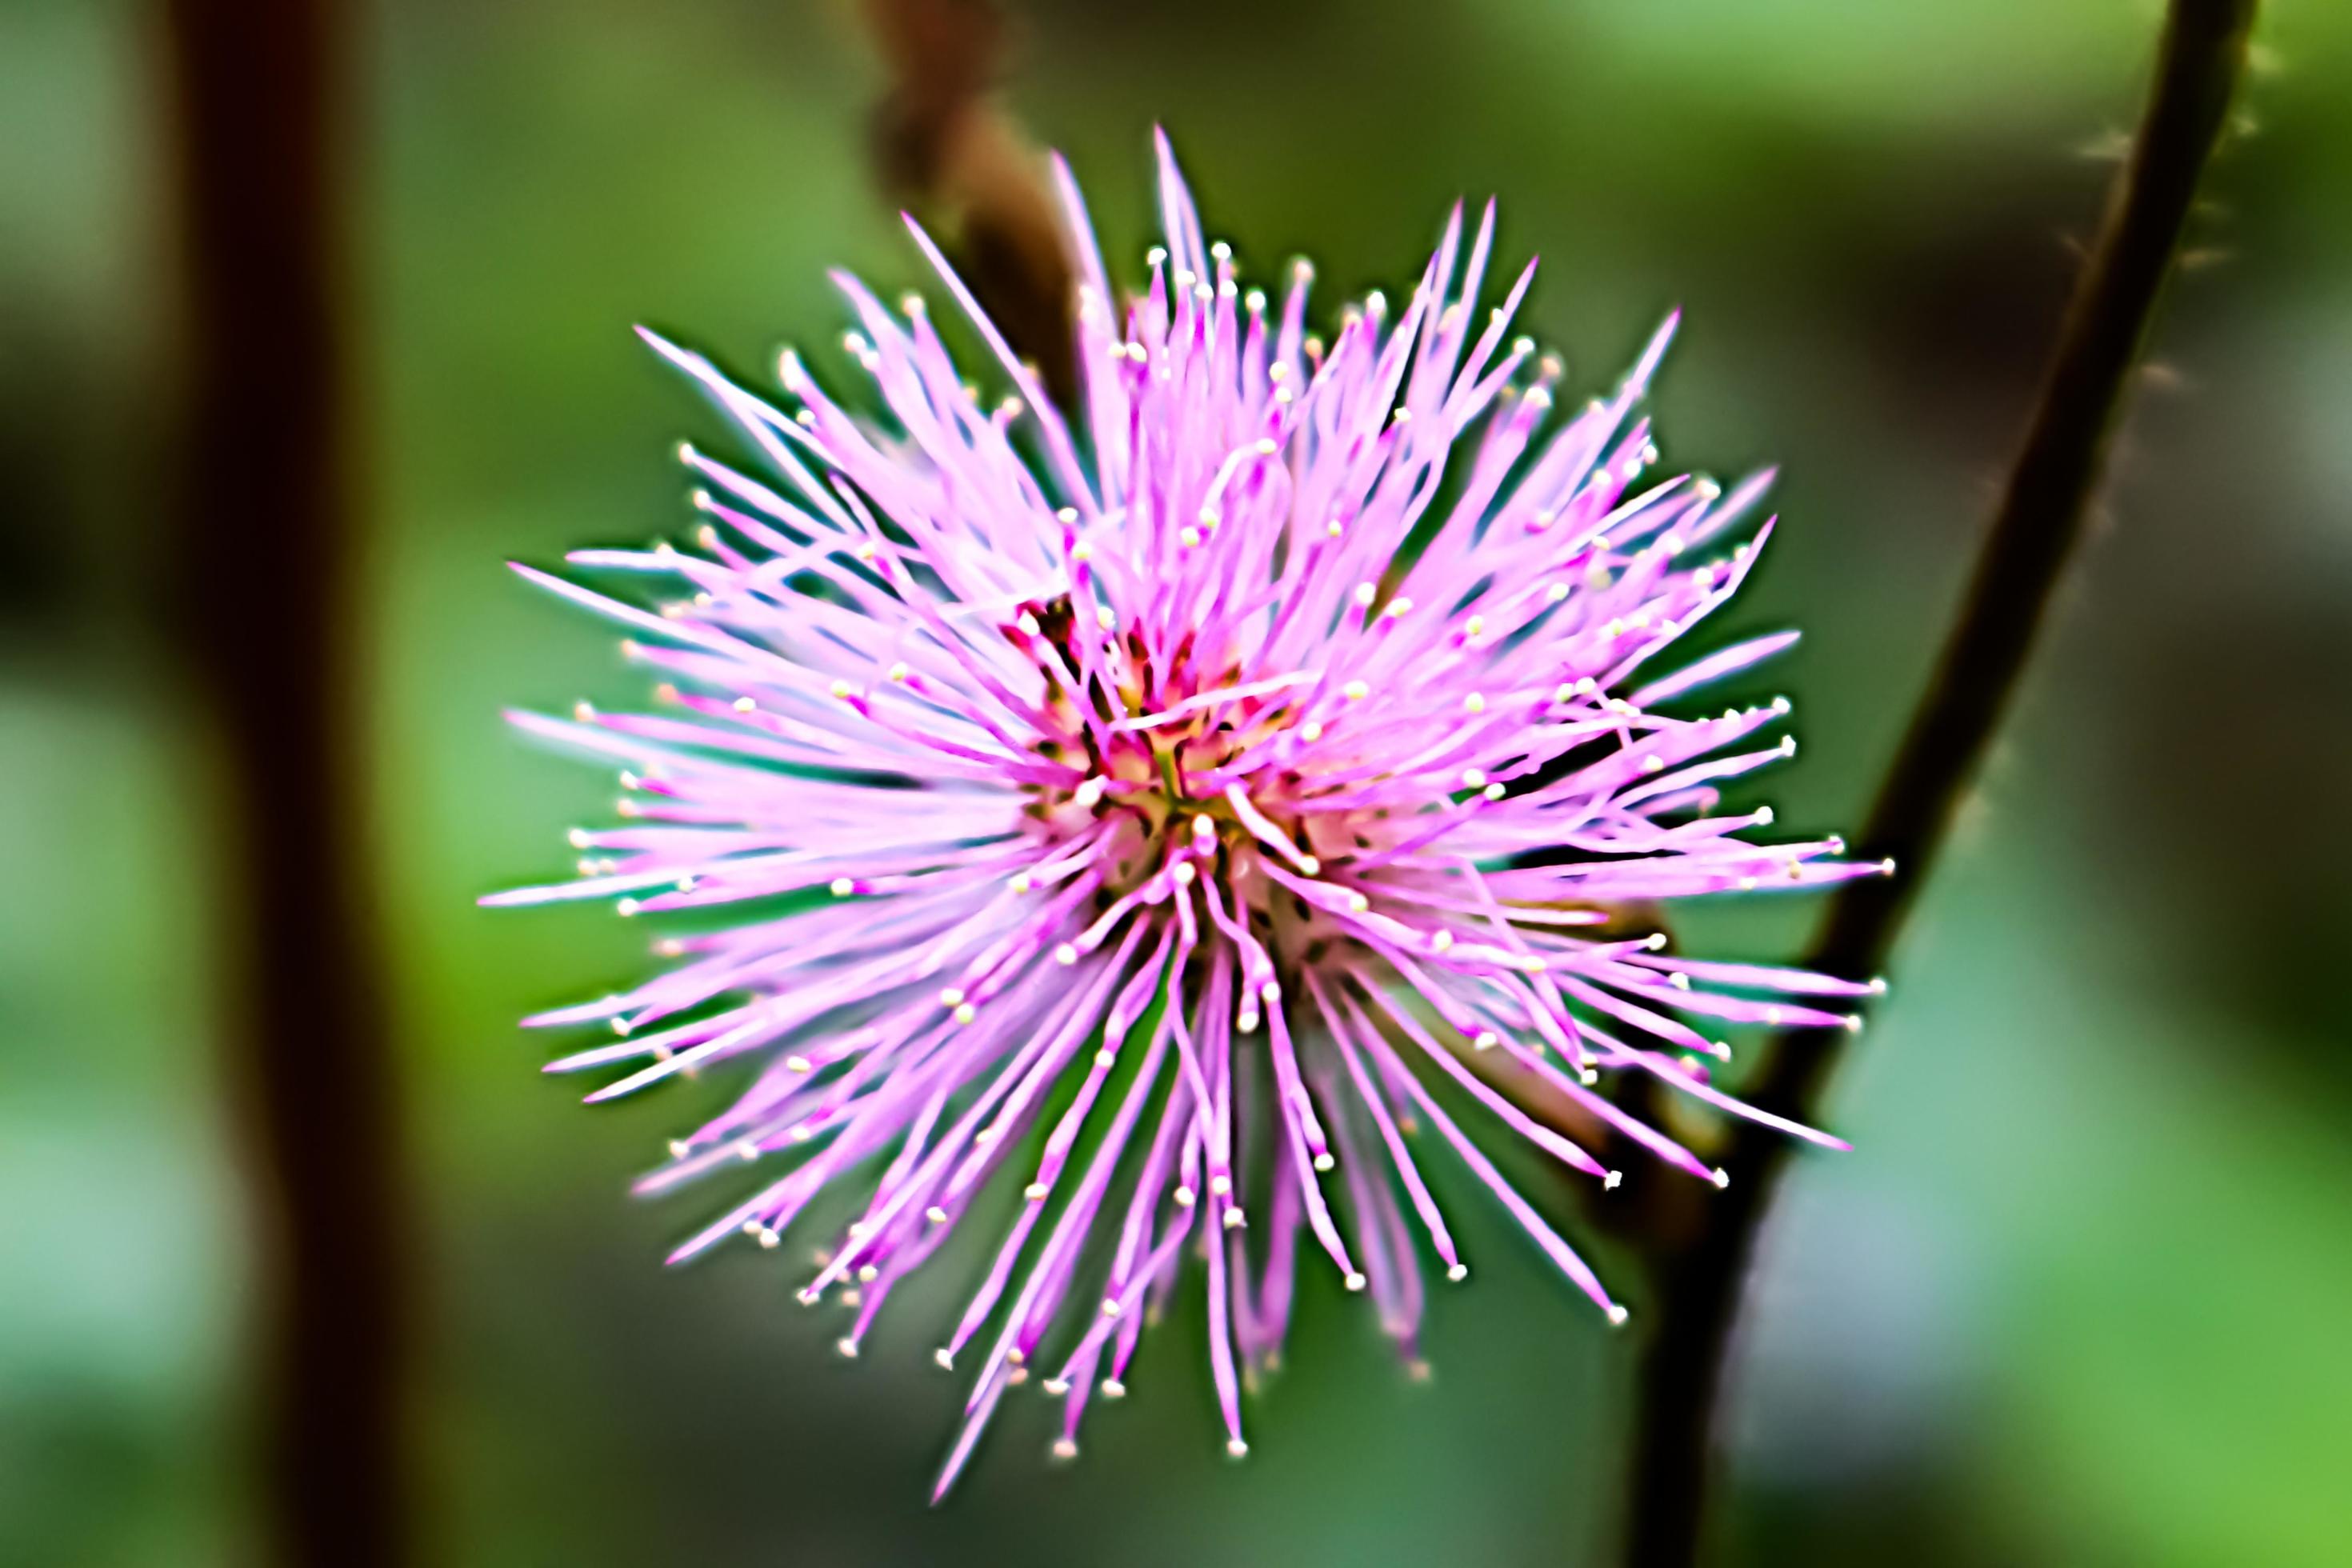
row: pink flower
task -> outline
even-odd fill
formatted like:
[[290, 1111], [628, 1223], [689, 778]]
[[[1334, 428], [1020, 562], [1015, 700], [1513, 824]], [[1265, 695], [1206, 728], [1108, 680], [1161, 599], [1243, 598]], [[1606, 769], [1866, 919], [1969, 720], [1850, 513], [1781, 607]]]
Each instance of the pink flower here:
[[677, 585], [653, 610], [519, 565], [525, 576], [623, 623], [676, 712], [514, 716], [522, 728], [624, 763], [623, 825], [574, 834], [582, 877], [486, 902], [617, 897], [622, 914], [705, 911], [656, 945], [675, 964], [630, 992], [529, 1020], [608, 1026], [619, 1038], [552, 1062], [550, 1071], [626, 1068], [592, 1100], [728, 1064], [741, 1092], [640, 1184], [658, 1192], [713, 1174], [744, 1194], [675, 1256], [741, 1236], [769, 1247], [814, 1205], [855, 1213], [800, 1297], [853, 1304], [852, 1355], [887, 1297], [953, 1230], [1010, 1165], [1020, 1207], [938, 1360], [977, 1368], [944, 1492], [1006, 1389], [1035, 1373], [1062, 1405], [1066, 1455], [1092, 1394], [1120, 1395], [1149, 1310], [1200, 1274], [1229, 1449], [1244, 1452], [1239, 1368], [1265, 1362], [1285, 1337], [1299, 1233], [1411, 1353], [1423, 1304], [1423, 1257], [1465, 1277], [1425, 1167], [1458, 1159], [1612, 1321], [1625, 1315], [1591, 1268], [1495, 1168], [1448, 1100], [1607, 1187], [1618, 1173], [1494, 1089], [1464, 1058], [1486, 1050], [1697, 1181], [1721, 1173], [1601, 1092], [1609, 1075], [1638, 1073], [1745, 1116], [1696, 1064], [1729, 1048], [1685, 1020], [1850, 1026], [1817, 1004], [1870, 987], [1795, 971], [1682, 960], [1611, 923], [1629, 904], [1865, 875], [1835, 841], [1758, 843], [1769, 810], [1724, 811], [1719, 788], [1793, 749], [1764, 740], [1786, 704], [1687, 717], [1682, 697], [1784, 648], [1794, 634], [1759, 637], [1661, 675], [1659, 655], [1738, 589], [1771, 523], [1737, 539], [1769, 475], [1723, 493], [1704, 479], [1641, 479], [1658, 454], [1637, 407], [1674, 326], [1669, 320], [1612, 395], [1556, 415], [1557, 363], [1507, 335], [1533, 264], [1492, 311], [1476, 303], [1494, 231], [1491, 206], [1465, 250], [1460, 211], [1401, 310], [1376, 295], [1345, 309], [1328, 342], [1309, 332], [1307, 265], [1272, 305], [1201, 226], [1163, 139], [1159, 174], [1167, 238], [1139, 296], [1114, 296], [1067, 169], [1055, 164], [1078, 261], [1082, 405], [1066, 423], [921, 232], [915, 235], [1013, 392], [987, 404], [961, 378], [919, 299], [892, 312], [847, 276], [851, 357], [874, 381], [886, 419], [848, 412], [789, 353], [780, 408], [656, 336], [646, 340], [715, 396], [763, 460], [758, 477], [687, 447], [704, 521], [693, 547], [575, 552], [575, 567]]

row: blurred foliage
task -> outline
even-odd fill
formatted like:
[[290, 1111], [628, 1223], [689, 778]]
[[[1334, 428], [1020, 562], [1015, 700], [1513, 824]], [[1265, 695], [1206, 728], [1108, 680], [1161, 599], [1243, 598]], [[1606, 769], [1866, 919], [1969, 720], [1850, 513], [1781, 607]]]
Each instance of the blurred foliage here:
[[[954, 1268], [902, 1298], [854, 1367], [772, 1258], [657, 1268], [703, 1199], [652, 1209], [622, 1190], [696, 1094], [583, 1113], [511, 1019], [634, 972], [643, 935], [596, 911], [479, 912], [476, 893], [562, 868], [562, 827], [607, 809], [608, 780], [513, 741], [499, 706], [634, 697], [608, 636], [515, 583], [497, 562], [679, 530], [687, 516], [667, 443], [715, 426], [625, 330], [645, 318], [755, 368], [787, 333], [825, 353], [843, 320], [823, 268], [847, 264], [888, 288], [919, 280], [863, 163], [874, 76], [845, 11], [813, 5], [396, 2], [367, 10], [357, 297], [369, 416], [372, 777], [350, 826], [380, 857], [432, 1263], [423, 1423], [433, 1562], [1062, 1560], [1136, 1563], [1583, 1561], [1611, 1531], [1622, 1350], [1459, 1180], [1448, 1194], [1477, 1279], [1435, 1302], [1427, 1384], [1406, 1379], [1328, 1280], [1307, 1286], [1289, 1366], [1255, 1403], [1252, 1459], [1229, 1467], [1211, 1429], [1194, 1304], [1160, 1331], [1076, 1468], [1047, 1469], [1043, 1410], [1012, 1407], [950, 1507], [921, 1504], [960, 1389], [929, 1363]], [[1836, 1110], [1856, 1153], [1807, 1161], [1765, 1258], [1741, 1373], [1736, 1545], [1742, 1561], [2317, 1564], [2352, 1561], [2338, 1471], [2352, 1445], [2352, 1368], [2335, 1331], [2352, 1286], [2347, 1071], [2333, 962], [2352, 934], [2352, 738], [2342, 631], [2351, 615], [2352, 12], [2277, 0], [2243, 137], [2230, 148], [2116, 468], [2112, 513]], [[2110, 169], [2099, 153], [2133, 114], [2156, 10], [2143, 0], [1882, 7], [1830, 0], [1131, 6], [1028, 5], [1015, 103], [1040, 140], [1069, 149], [1117, 259], [1148, 244], [1147, 128], [1170, 125], [1219, 232], [1259, 276], [1312, 251], [1328, 294], [1404, 282], [1454, 198], [1501, 195], [1505, 255], [1542, 254], [1532, 324], [1598, 386], [1671, 304], [1690, 313], [1659, 400], [1669, 460], [1725, 472], [1779, 460], [1786, 525], [1737, 616], [1740, 627], [1802, 624], [1807, 643], [1760, 687], [1796, 696], [1805, 755], [1763, 786], [1800, 828], [1851, 823], [1934, 643]], [[204, 1563], [248, 1556], [239, 1189], [208, 985], [207, 768], [153, 633], [152, 537], [172, 350], [151, 16], [124, 0], [10, 0], [0, 38], [0, 744], [14, 787], [0, 857], [0, 1561]], [[1798, 902], [1692, 913], [1694, 942], [1772, 957], [1804, 929]]]

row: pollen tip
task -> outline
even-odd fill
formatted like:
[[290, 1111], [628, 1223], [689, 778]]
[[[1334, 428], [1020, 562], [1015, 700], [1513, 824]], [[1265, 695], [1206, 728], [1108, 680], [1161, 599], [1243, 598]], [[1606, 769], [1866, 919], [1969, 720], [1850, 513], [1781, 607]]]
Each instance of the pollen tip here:
[[1449, 1281], [1458, 1283], [1467, 1279], [1469, 1271], [1465, 1264], [1455, 1262], [1448, 1267], [1445, 1272], [1446, 1278]]
[[1116, 1399], [1122, 1398], [1127, 1391], [1123, 1383], [1116, 1377], [1106, 1377], [1100, 1383], [1099, 1391], [1106, 1399]]
[[954, 1359], [953, 1352], [946, 1347], [940, 1347], [933, 1352], [933, 1359], [942, 1369], [952, 1370]]
[[1365, 1275], [1360, 1271], [1351, 1271], [1344, 1277], [1343, 1283], [1345, 1289], [1351, 1292], [1361, 1292], [1366, 1287], [1368, 1281]]
[[1229, 1456], [1234, 1458], [1245, 1457], [1248, 1452], [1248, 1444], [1238, 1436], [1228, 1440], [1226, 1449]]
[[1621, 1303], [1612, 1303], [1607, 1309], [1607, 1317], [1612, 1327], [1622, 1326], [1630, 1317], [1629, 1310]]

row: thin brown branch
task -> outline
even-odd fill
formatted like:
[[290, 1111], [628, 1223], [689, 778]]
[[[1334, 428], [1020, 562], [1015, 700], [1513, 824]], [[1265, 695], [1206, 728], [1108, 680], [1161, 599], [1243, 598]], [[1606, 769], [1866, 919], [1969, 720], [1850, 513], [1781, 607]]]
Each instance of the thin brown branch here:
[[943, 221], [949, 255], [1016, 352], [1036, 363], [1049, 394], [1066, 409], [1076, 406], [1076, 372], [1073, 337], [1073, 275], [1056, 205], [1044, 179], [1042, 159], [994, 96], [1008, 49], [1008, 20], [994, 0], [865, 0], [867, 30], [890, 73], [892, 85], [876, 114], [875, 150], [878, 174], [889, 196]]
[[165, 8], [184, 312], [184, 488], [173, 512], [171, 606], [207, 724], [216, 808], [217, 943], [226, 967], [227, 1039], [257, 1258], [266, 1527], [270, 1555], [284, 1564], [392, 1564], [411, 1552], [402, 1408], [405, 1375], [408, 1241], [385, 1000], [370, 919], [352, 642], [352, 563], [356, 530], [342, 286], [352, 173], [347, 154], [348, 17], [337, 0], [173, 0]]
[[[1869, 975], [1881, 971], [2015, 690], [2067, 561], [2079, 542], [2131, 374], [2242, 70], [2256, 0], [2173, 0], [2144, 118], [2052, 355], [2021, 449], [2003, 491], [1961, 613], [1860, 837], [1863, 853], [1896, 861], [1897, 876], [1848, 882], [1832, 900], [1809, 965], [1835, 974]], [[1733, 1178], [1688, 1241], [1658, 1258], [1648, 1340], [1637, 1389], [1636, 1436], [1629, 1490], [1628, 1560], [1639, 1568], [1686, 1568], [1700, 1553], [1725, 1358], [1754, 1246], [1789, 1156], [1787, 1141], [1744, 1123], [1724, 1161]], [[1746, 1093], [1761, 1109], [1813, 1121], [1846, 1042], [1837, 1031], [1777, 1037], [1762, 1051]]]

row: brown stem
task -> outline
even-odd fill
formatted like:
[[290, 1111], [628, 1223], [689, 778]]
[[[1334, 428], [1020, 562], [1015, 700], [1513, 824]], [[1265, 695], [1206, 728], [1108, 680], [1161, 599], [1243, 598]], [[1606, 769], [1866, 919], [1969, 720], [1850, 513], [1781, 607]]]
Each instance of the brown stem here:
[[407, 1244], [384, 994], [370, 919], [353, 663], [351, 566], [355, 532], [342, 289], [349, 194], [347, 15], [336, 0], [171, 0], [165, 10], [184, 303], [184, 487], [173, 513], [171, 607], [206, 718], [218, 813], [215, 853], [226, 883], [216, 908], [231, 1021], [226, 1037], [254, 1210], [265, 1430], [263, 1485], [270, 1555], [285, 1564], [391, 1564], [410, 1555], [403, 1426]]
[[[1964, 605], [1859, 840], [1864, 856], [1895, 859], [1898, 875], [1846, 883], [1832, 900], [1808, 964], [1829, 973], [1864, 976], [1880, 972], [2015, 689], [2066, 561], [2079, 540], [2126, 387], [2242, 69], [2256, 0], [2173, 0], [2143, 121], [2056, 343], [2021, 449], [2003, 492]], [[1657, 1259], [1655, 1300], [1637, 1387], [1637, 1428], [1629, 1489], [1627, 1560], [1640, 1568], [1683, 1568], [1698, 1561], [1725, 1358], [1750, 1258], [1791, 1146], [1783, 1139], [1743, 1122], [1725, 1162], [1733, 1179], [1688, 1242]], [[1847, 1037], [1834, 1031], [1770, 1040], [1746, 1088], [1753, 1104], [1781, 1114], [1814, 1121]]]
[[1045, 186], [1040, 156], [992, 97], [1007, 47], [1007, 20], [996, 0], [865, 0], [867, 28], [892, 77], [891, 89], [876, 112], [877, 172], [891, 197], [940, 215], [953, 227], [946, 246], [961, 274], [1016, 352], [1037, 364], [1045, 385], [1060, 408], [1076, 408], [1077, 390], [1072, 314], [1075, 283], [1055, 202]]

